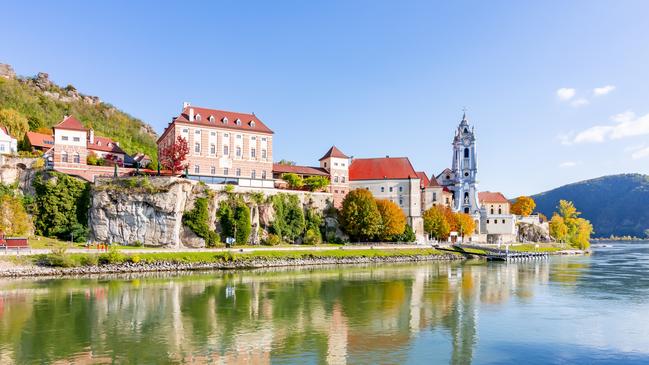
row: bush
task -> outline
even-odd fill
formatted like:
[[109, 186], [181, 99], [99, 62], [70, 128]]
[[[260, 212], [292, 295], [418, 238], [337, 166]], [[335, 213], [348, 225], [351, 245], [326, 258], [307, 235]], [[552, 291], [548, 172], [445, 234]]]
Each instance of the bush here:
[[132, 255], [134, 256], [130, 256], [129, 259], [130, 262], [136, 264], [140, 262], [141, 262], [141, 260], [140, 256], [136, 255]]
[[112, 246], [107, 253], [100, 254], [98, 258], [98, 263], [103, 265], [110, 264], [119, 264], [123, 263], [126, 259], [125, 255], [119, 252], [118, 248]]
[[271, 246], [275, 246], [281, 244], [282, 242], [281, 238], [277, 235], [270, 233], [262, 242], [263, 245]]
[[287, 194], [281, 193], [272, 197], [273, 206], [275, 211], [275, 218], [271, 225], [271, 232], [277, 235], [285, 241], [293, 243], [297, 238], [302, 236], [306, 226], [306, 223], [302, 206], [297, 196], [292, 194]]
[[215, 247], [220, 241], [219, 234], [209, 228], [208, 198], [197, 198], [193, 209], [183, 214], [182, 222], [198, 236], [204, 239], [207, 247]]
[[45, 159], [43, 158], [39, 158], [35, 160], [31, 167], [34, 169], [41, 169], [45, 167]]
[[323, 176], [311, 176], [306, 178], [303, 182], [306, 187], [311, 191], [319, 191], [324, 189], [329, 186], [330, 182], [330, 181], [327, 177]]
[[132, 246], [137, 247], [143, 247], [144, 245], [141, 241], [137, 240], [132, 243]]
[[89, 255], [85, 255], [81, 257], [79, 261], [81, 265], [86, 266], [97, 266], [99, 262], [99, 258], [98, 255], [90, 254]]
[[322, 238], [320, 233], [319, 230], [311, 228], [306, 231], [303, 242], [308, 245], [314, 245], [321, 244], [322, 242]]
[[300, 189], [304, 185], [304, 181], [302, 177], [296, 174], [292, 173], [285, 173], [280, 177], [285, 181], [286, 181], [290, 189]]

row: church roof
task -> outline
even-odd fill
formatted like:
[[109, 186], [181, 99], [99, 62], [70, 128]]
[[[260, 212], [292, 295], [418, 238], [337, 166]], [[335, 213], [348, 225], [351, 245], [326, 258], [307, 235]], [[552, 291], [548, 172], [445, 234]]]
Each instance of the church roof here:
[[417, 173], [407, 157], [387, 157], [383, 158], [374, 158], [354, 159], [350, 165], [349, 170], [349, 181], [360, 180], [402, 179], [418, 178]]
[[485, 192], [479, 192], [478, 194], [478, 198], [481, 204], [482, 203], [509, 203], [509, 202], [503, 194], [499, 192], [491, 192], [487, 191]]
[[343, 159], [350, 158], [347, 156], [334, 145], [326, 152], [324, 156], [319, 159], [319, 161], [323, 160], [324, 159], [332, 157], [337, 158], [345, 158]]

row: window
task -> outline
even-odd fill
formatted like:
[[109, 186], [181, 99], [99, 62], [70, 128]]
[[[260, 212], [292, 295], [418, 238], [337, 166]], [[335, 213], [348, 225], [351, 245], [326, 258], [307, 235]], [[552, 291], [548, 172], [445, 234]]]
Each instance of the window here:
[[437, 199], [436, 192], [433, 192], [432, 202], [433, 200], [433, 202], [437, 201]]
[[64, 141], [68, 141], [69, 137], [68, 139], [68, 136], [62, 136], [62, 140]]
[[327, 162], [324, 162], [324, 167], [327, 168]]
[[341, 163], [341, 166], [344, 167], [347, 165], [345, 163]]
[[236, 155], [237, 157], [241, 157], [242, 153], [242, 151], [241, 147], [237, 146], [236, 149]]
[[229, 133], [225, 133], [224, 136], [224, 138], [229, 138]]
[[241, 125], [241, 120], [237, 118], [235, 121], [235, 124], [239, 126]]
[[495, 218], [494, 223], [495, 224], [499, 223], [498, 222]]
[[222, 118], [222, 122], [223, 124], [227, 124], [228, 123], [228, 119], [229, 118], [226, 117]]
[[256, 141], [256, 136], [252, 136], [251, 139], [251, 140]]
[[195, 153], [200, 153], [201, 151], [201, 147], [200, 143], [195, 143]]
[[251, 174], [251, 178], [254, 179], [256, 179], [256, 171], [254, 170], [252, 170]]
[[498, 208], [498, 214], [502, 214], [502, 209], [500, 208]]
[[188, 128], [184, 128], [182, 131], [182, 133], [186, 133], [185, 134], [189, 132]]
[[200, 129], [196, 129], [194, 133], [196, 134], [194, 135], [200, 135], [201, 134], [201, 130]]
[[494, 210], [492, 207], [490, 210], [490, 214], [494, 214]]
[[490, 222], [489, 218], [488, 220], [487, 218], [486, 223], [489, 224]]
[[383, 188], [382, 186], [380, 189], [381, 192], [384, 192], [385, 190], [384, 186]]
[[213, 132], [210, 132], [211, 137], [212, 136], [216, 136], [216, 132], [215, 131], [211, 131]]
[[393, 192], [393, 187], [389, 187], [389, 192]]
[[73, 162], [79, 164], [80, 162], [80, 157], [79, 153], [75, 153], [74, 157], [73, 158]]
[[200, 169], [199, 165], [195, 165], [194, 168], [194, 172], [195, 174], [199, 174], [200, 173]]
[[216, 173], [216, 169], [215, 166], [211, 166], [210, 170], [210, 174], [213, 175], [217, 174]]
[[505, 220], [503, 218], [502, 223], [505, 224]]
[[208, 119], [209, 121], [213, 123], [215, 120], [214, 116], [210, 115]]
[[466, 127], [464, 130], [464, 133], [468, 133], [468, 129]]
[[256, 150], [255, 148], [251, 148], [251, 158], [256, 158]]
[[200, 114], [196, 114], [195, 119], [197, 121], [201, 121], [201, 117]]
[[346, 176], [342, 176], [341, 178], [341, 182], [344, 183], [345, 183], [346, 178], [344, 177]]
[[249, 121], [251, 122], [249, 124], [251, 128], [254, 128], [256, 125], [257, 124], [253, 121]]
[[228, 155], [229, 153], [229, 146], [225, 145], [224, 148], [224, 155]]
[[61, 162], [67, 163], [68, 161], [68, 156], [66, 152], [62, 152], [61, 157]]
[[334, 182], [337, 183], [338, 183], [339, 179], [339, 177], [337, 176], [334, 177]]
[[262, 172], [262, 179], [266, 179], [267, 175], [266, 176], [266, 172], [264, 169]]
[[210, 147], [210, 153], [211, 155], [215, 155], [216, 153], [216, 146], [215, 144], [211, 144]]
[[226, 166], [223, 170], [224, 175], [228, 176], [227, 175], [229, 174], [229, 170]]
[[236, 175], [237, 177], [241, 176], [241, 170], [242, 169], [238, 168], [236, 170]]
[[465, 177], [468, 177], [469, 175], [468, 171], [467, 173], [466, 171], [464, 174]]
[[338, 163], [336, 162], [334, 162], [334, 166], [338, 166]]
[[265, 159], [267, 158], [267, 153], [265, 149], [262, 149], [262, 158]]
[[266, 137], [262, 137], [262, 142], [266, 142], [267, 140], [267, 138]]
[[403, 205], [403, 199], [401, 198], [399, 198], [399, 204], [400, 206]]
[[236, 135], [236, 139], [242, 139], [242, 136], [240, 135]]
[[401, 185], [399, 188], [399, 192], [403, 192], [403, 188]]
[[75, 142], [79, 142], [80, 141], [80, 137], [73, 137], [73, 141]]
[[466, 148], [464, 150], [464, 158], [469, 158], [469, 150], [470, 149]]

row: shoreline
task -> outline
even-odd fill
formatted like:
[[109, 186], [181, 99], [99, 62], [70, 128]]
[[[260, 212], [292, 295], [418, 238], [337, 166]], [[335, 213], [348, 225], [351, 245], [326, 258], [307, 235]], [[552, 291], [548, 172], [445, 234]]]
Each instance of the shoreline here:
[[206, 271], [249, 270], [279, 267], [308, 267], [330, 265], [343, 265], [366, 264], [394, 263], [437, 262], [451, 262], [469, 260], [466, 256], [450, 253], [448, 254], [419, 255], [382, 256], [368, 257], [362, 256], [348, 257], [274, 258], [210, 262], [185, 262], [159, 261], [148, 263], [136, 263], [126, 262], [117, 264], [71, 267], [51, 267], [35, 265], [16, 265], [12, 267], [3, 267], [0, 271], [0, 278], [43, 277], [58, 277], [62, 278], [69, 277], [88, 276], [100, 274], [144, 273], [161, 272]]

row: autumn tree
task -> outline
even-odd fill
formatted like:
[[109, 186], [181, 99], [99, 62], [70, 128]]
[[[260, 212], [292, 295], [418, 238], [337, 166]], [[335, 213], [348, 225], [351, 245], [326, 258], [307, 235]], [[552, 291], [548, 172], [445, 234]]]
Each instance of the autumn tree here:
[[550, 235], [555, 239], [560, 242], [565, 241], [568, 233], [568, 228], [565, 223], [563, 218], [556, 213], [555, 213], [549, 223], [549, 227]]
[[552, 236], [561, 241], [565, 241], [569, 243], [573, 246], [583, 250], [588, 248], [590, 244], [590, 238], [593, 232], [593, 226], [588, 220], [579, 217], [581, 214], [571, 201], [560, 200], [558, 210], [554, 215], [550, 223], [550, 231]]
[[389, 200], [382, 199], [376, 200], [376, 204], [381, 217], [382, 223], [381, 230], [377, 237], [379, 240], [386, 241], [392, 241], [397, 236], [404, 232], [406, 225], [406, 217], [401, 208], [395, 203]]
[[427, 210], [423, 213], [424, 227], [425, 232], [434, 238], [439, 241], [445, 241], [448, 237], [451, 230], [449, 222], [447, 220], [445, 212], [448, 208], [441, 206], [436, 205]]
[[9, 194], [0, 194], [0, 232], [4, 232], [8, 236], [20, 236], [28, 234], [32, 228], [32, 224], [31, 219], [26, 212], [20, 198]]
[[21, 140], [29, 130], [29, 126], [28, 119], [23, 115], [19, 112], [13, 109], [7, 108], [9, 109], [0, 109], [0, 125], [6, 127], [9, 134], [15, 138]]
[[301, 176], [294, 173], [286, 173], [282, 174], [282, 179], [287, 182], [289, 188], [294, 189], [299, 189], [303, 187], [304, 185], [304, 180]]
[[456, 218], [458, 227], [458, 231], [463, 238], [466, 235], [472, 235], [476, 228], [476, 224], [473, 217], [471, 215], [464, 213], [456, 213]]
[[354, 240], [368, 241], [380, 233], [382, 225], [382, 219], [375, 200], [371, 193], [367, 190], [363, 189], [357, 189], [349, 192], [343, 200], [339, 215], [341, 226], [346, 233]]
[[173, 176], [177, 171], [181, 171], [187, 168], [186, 158], [189, 152], [188, 144], [186, 139], [180, 136], [178, 136], [177, 140], [172, 144], [164, 148], [161, 152], [160, 160], [160, 164], [166, 169], [171, 170]]
[[511, 213], [516, 215], [527, 216], [532, 214], [536, 206], [535, 201], [531, 197], [527, 196], [519, 196], [516, 200], [511, 206]]

